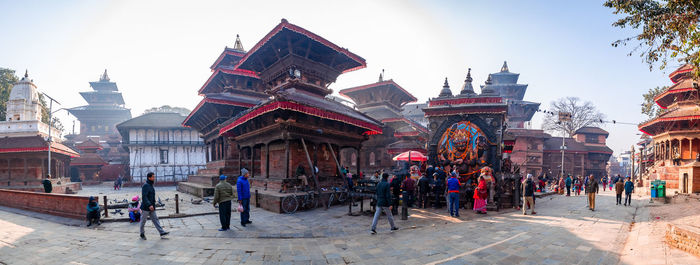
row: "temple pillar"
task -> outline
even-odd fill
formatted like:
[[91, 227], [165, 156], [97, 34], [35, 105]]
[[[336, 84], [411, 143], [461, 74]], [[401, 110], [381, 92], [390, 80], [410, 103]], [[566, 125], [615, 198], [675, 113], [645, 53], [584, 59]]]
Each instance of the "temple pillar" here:
[[269, 143], [266, 143], [265, 145], [266, 149], [265, 164], [265, 177], [268, 178], [270, 177], [269, 170], [269, 156], [270, 158], [269, 151]]
[[239, 155], [238, 158], [239, 158], [238, 161], [239, 174], [242, 172], [239, 172], [243, 169], [242, 164], [242, 158], [243, 152], [242, 154], [242, 149], [239, 145], [238, 150]]
[[290, 147], [289, 140], [287, 139], [285, 139], [285, 178], [290, 178]]
[[361, 151], [361, 146], [358, 146], [357, 149], [357, 160], [354, 162], [356, 162], [357, 172], [358, 177], [360, 176], [361, 170], [361, 154], [360, 149]]
[[255, 145], [254, 145], [250, 147], [250, 177], [254, 177], [255, 176], [254, 171], [255, 173], [254, 155], [254, 151]]

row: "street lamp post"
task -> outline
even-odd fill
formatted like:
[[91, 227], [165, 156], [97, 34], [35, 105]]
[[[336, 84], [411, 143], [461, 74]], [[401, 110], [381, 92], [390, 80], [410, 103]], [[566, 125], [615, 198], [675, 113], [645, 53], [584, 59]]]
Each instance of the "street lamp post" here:
[[52, 105], [55, 101], [58, 105], [62, 105], [60, 103], [45, 93], [41, 93], [46, 96], [50, 100], [49, 105], [49, 116], [48, 141], [47, 139], [48, 145], [48, 149], [47, 172], [48, 172], [47, 176], [50, 177], [51, 175], [51, 152], [52, 134], [51, 136], [53, 126], [52, 113]]

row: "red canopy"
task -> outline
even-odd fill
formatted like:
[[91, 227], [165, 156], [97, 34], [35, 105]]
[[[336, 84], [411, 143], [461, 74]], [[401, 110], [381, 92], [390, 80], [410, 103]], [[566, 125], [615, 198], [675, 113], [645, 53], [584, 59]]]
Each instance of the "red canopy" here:
[[394, 161], [426, 161], [427, 157], [421, 153], [416, 151], [408, 151], [398, 155], [393, 158]]

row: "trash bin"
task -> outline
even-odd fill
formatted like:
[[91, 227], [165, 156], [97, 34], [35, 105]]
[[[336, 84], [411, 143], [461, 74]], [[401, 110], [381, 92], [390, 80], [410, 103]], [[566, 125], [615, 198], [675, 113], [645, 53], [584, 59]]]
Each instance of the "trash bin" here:
[[650, 187], [650, 192], [651, 198], [656, 198], [657, 196], [657, 189], [655, 184], [652, 184]]
[[661, 184], [662, 185], [657, 186], [657, 194], [656, 194], [658, 198], [662, 198], [665, 197], [665, 185]]

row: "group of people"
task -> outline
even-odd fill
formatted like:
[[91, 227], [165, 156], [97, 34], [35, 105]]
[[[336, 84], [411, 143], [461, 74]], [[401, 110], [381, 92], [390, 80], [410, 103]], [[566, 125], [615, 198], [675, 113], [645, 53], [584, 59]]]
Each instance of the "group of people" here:
[[[227, 180], [228, 176], [224, 175], [223, 168], [219, 170], [220, 179], [219, 183], [215, 186], [213, 203], [214, 208], [218, 206], [221, 227], [218, 231], [226, 231], [230, 230], [230, 222], [232, 209], [233, 191], [233, 187]], [[250, 219], [250, 200], [251, 196], [250, 192], [249, 173], [247, 169], [243, 168], [241, 171], [241, 175], [237, 178], [236, 183], [237, 200], [238, 204], [237, 211], [240, 212], [240, 224], [244, 227], [252, 222]]]
[[[387, 216], [392, 230], [398, 229], [394, 222], [393, 215], [397, 213], [400, 195], [408, 207], [412, 207], [416, 191], [418, 195], [418, 207], [426, 209], [429, 205], [430, 191], [434, 197], [434, 208], [441, 208], [441, 200], [444, 195], [448, 204], [448, 211], [451, 217], [459, 218], [461, 190], [471, 186], [471, 178], [464, 184], [459, 179], [459, 171], [452, 166], [442, 167], [436, 167], [428, 166], [425, 171], [417, 182], [409, 175], [395, 175], [389, 182], [389, 174], [376, 172], [369, 180], [379, 179], [376, 190], [376, 209], [370, 230], [370, 234], [376, 234], [376, 228], [379, 217], [383, 211]], [[478, 182], [473, 189], [473, 210], [479, 214], [487, 214], [486, 208], [489, 196], [493, 191], [494, 180], [492, 168], [485, 167], [480, 170]]]
[[[580, 195], [580, 191], [584, 190], [588, 197], [588, 206], [590, 211], [595, 211], [595, 198], [598, 193], [601, 185], [604, 191], [606, 191], [606, 187], [615, 188], [616, 196], [616, 205], [622, 205], [627, 206], [631, 205], [631, 194], [634, 190], [634, 184], [628, 175], [625, 179], [619, 175], [612, 177], [603, 176], [599, 179], [595, 178], [592, 174], [584, 178], [580, 176], [576, 177], [568, 175], [564, 178], [562, 177], [559, 179], [557, 189], [559, 190], [559, 194], [563, 194], [566, 190], [566, 196], [570, 196], [572, 187], [576, 196]], [[626, 193], [625, 202], [622, 204], [622, 192]]]

